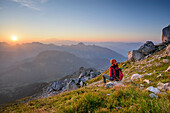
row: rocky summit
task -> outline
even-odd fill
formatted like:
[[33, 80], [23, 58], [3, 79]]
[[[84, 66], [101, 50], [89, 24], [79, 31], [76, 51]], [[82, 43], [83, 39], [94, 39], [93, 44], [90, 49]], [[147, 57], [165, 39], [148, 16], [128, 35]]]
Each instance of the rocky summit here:
[[170, 25], [166, 27], [162, 30], [162, 42], [169, 42], [170, 40]]

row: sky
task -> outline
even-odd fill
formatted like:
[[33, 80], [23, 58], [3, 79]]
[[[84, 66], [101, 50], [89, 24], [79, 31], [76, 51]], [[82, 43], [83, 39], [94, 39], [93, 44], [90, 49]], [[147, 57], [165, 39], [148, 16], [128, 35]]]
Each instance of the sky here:
[[18, 38], [18, 42], [38, 41], [52, 39], [64, 40], [83, 41], [89, 41], [102, 42], [106, 41], [121, 42], [144, 42], [148, 40], [151, 40], [155, 42], [161, 42], [162, 29], [170, 24], [170, 0], [0, 0], [0, 42], [5, 41], [10, 42], [12, 36], [16, 36]]

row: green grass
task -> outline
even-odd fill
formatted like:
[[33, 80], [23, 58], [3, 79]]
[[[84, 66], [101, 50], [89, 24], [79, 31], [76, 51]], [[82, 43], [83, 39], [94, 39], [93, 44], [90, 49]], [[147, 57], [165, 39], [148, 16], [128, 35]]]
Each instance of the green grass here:
[[[7, 107], [6, 108], [4, 112], [31, 112], [47, 112], [68, 113], [75, 113], [100, 112], [132, 112], [136, 113], [137, 112], [159, 112], [159, 111], [163, 112], [167, 112], [170, 110], [169, 101], [169, 94], [167, 95], [159, 95], [159, 99], [153, 98], [153, 99], [149, 97], [149, 92], [147, 91], [143, 91], [138, 88], [132, 86], [124, 87], [117, 87], [110, 89], [105, 89], [102, 87], [96, 87], [92, 86], [90, 87], [86, 87], [76, 90], [69, 92], [64, 93], [51, 97], [43, 99], [34, 100], [29, 102], [25, 104], [19, 104]], [[122, 109], [118, 109], [117, 107], [122, 107]], [[109, 96], [106, 94], [110, 94]]]

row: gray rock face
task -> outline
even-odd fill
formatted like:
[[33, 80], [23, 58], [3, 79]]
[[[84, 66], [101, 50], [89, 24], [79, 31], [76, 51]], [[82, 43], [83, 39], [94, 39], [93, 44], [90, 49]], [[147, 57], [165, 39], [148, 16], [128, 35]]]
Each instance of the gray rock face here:
[[51, 85], [51, 88], [56, 91], [58, 91], [62, 89], [63, 85], [61, 81], [55, 81], [57, 82], [53, 82]]
[[166, 53], [169, 57], [170, 55], [170, 45], [168, 45], [166, 49]]
[[162, 42], [169, 42], [170, 40], [170, 25], [166, 27], [162, 30]]
[[128, 57], [129, 60], [134, 62], [139, 60], [145, 57], [144, 56], [144, 55], [137, 50], [133, 50], [127, 53]]
[[154, 51], [155, 50], [155, 46], [153, 42], [152, 41], [148, 41], [138, 49], [138, 51], [145, 55], [147, 55]]
[[78, 88], [74, 80], [73, 80], [69, 82], [66, 87], [67, 90], [77, 89]]
[[45, 97], [51, 96], [55, 94], [58, 94], [65, 91], [68, 91], [82, 87], [86, 85], [86, 81], [90, 79], [94, 78], [101, 74], [101, 73], [94, 69], [88, 68], [90, 69], [84, 69], [83, 67], [83, 71], [81, 68], [79, 71], [80, 72], [74, 72], [73, 75], [78, 73], [80, 74], [76, 76], [79, 78], [68, 78], [64, 79], [61, 81], [56, 81], [50, 84], [46, 91], [42, 96]]

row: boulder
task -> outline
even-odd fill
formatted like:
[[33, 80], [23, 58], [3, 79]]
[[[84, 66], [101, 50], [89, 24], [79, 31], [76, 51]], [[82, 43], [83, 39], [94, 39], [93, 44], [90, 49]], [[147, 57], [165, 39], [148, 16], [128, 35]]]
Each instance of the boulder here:
[[128, 52], [127, 51], [128, 59], [129, 60], [134, 62], [140, 60], [144, 58], [144, 55], [140, 52], [137, 50], [133, 50]]
[[164, 28], [163, 27], [162, 34], [162, 42], [169, 42], [170, 40], [170, 25], [168, 26]]
[[147, 76], [151, 76], [153, 74], [151, 73], [146, 73]]
[[169, 63], [169, 60], [167, 59], [163, 59], [163, 63]]
[[107, 82], [109, 83], [106, 83], [105, 87], [106, 89], [109, 88], [113, 88], [114, 86], [115, 85], [111, 82]]
[[54, 90], [54, 91], [58, 91], [62, 89], [63, 86], [61, 81], [55, 81], [57, 82], [53, 82], [50, 86], [50, 88]]
[[140, 78], [142, 77], [138, 74], [134, 74], [131, 76], [131, 80], [138, 79], [136, 78]]
[[156, 77], [159, 78], [164, 74], [161, 74]]
[[148, 41], [138, 49], [139, 52], [145, 55], [148, 55], [154, 51], [155, 51], [155, 46], [153, 42], [152, 41]]
[[146, 79], [142, 81], [146, 82], [148, 84], [152, 82]]
[[80, 80], [79, 78], [74, 78], [76, 79], [73, 79], [76, 85], [77, 84], [78, 84]]
[[168, 90], [169, 92], [170, 88], [170, 83], [164, 83], [166, 84], [162, 83], [159, 82], [157, 85], [157, 88], [162, 91], [164, 91]]
[[151, 86], [146, 89], [147, 90], [152, 92], [156, 94], [158, 94], [162, 92], [157, 88], [153, 88], [155, 87]]
[[167, 70], [164, 71], [166, 72], [170, 71], [170, 65], [167, 69]]
[[84, 84], [81, 80], [80, 85], [81, 88], [82, 86], [83, 88]]
[[158, 96], [153, 93], [152, 93], [148, 95], [152, 98], [158, 98]]

